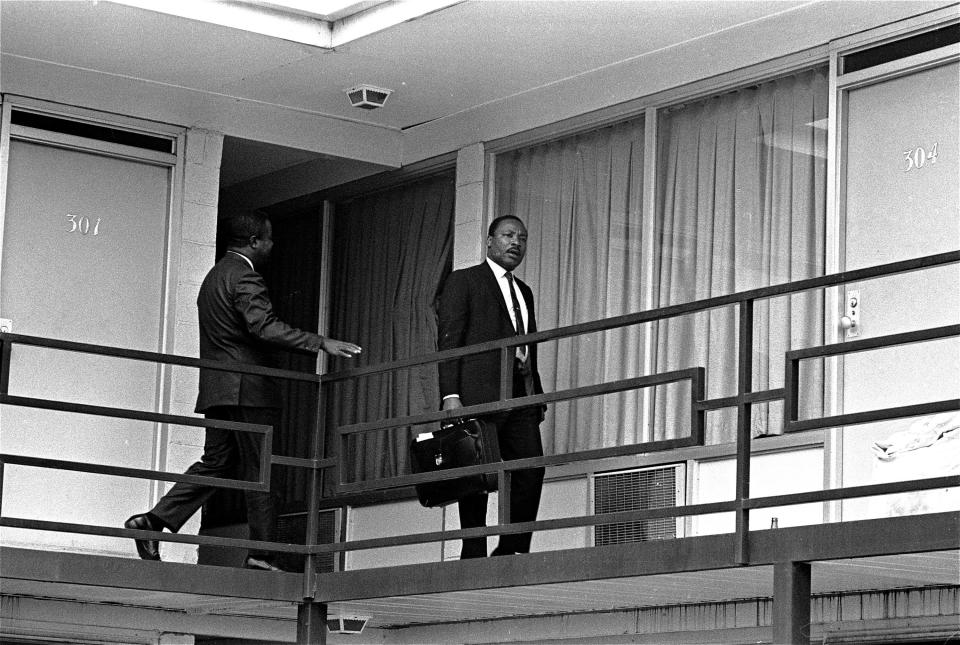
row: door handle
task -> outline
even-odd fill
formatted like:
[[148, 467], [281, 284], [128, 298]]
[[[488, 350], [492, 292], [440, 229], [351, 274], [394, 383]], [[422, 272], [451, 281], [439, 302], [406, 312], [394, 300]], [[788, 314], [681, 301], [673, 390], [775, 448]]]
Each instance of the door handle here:
[[860, 290], [849, 290], [846, 296], [846, 307], [844, 315], [840, 319], [840, 326], [845, 332], [846, 338], [851, 338], [859, 336], [861, 332], [861, 308], [862, 304]]

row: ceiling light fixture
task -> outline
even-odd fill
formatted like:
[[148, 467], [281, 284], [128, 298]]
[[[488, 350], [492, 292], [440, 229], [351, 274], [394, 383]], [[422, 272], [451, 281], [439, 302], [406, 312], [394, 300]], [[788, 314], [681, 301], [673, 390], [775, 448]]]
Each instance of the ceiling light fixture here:
[[370, 110], [382, 107], [393, 90], [362, 84], [346, 90], [345, 91], [353, 107]]

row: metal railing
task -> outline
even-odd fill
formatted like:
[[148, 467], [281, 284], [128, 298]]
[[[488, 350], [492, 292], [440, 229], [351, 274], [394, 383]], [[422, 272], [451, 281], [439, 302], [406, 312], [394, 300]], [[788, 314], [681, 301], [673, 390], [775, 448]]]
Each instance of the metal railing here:
[[[960, 486], [959, 475], [750, 498], [751, 406], [776, 401], [784, 401], [784, 433], [788, 433], [960, 410], [960, 398], [812, 419], [798, 420], [799, 361], [960, 336], [960, 324], [790, 351], [784, 356], [784, 388], [752, 390], [754, 311], [756, 301], [959, 263], [960, 250], [867, 268], [849, 271], [478, 344], [321, 376], [286, 370], [200, 360], [187, 357], [0, 333], [0, 404], [201, 427], [212, 427], [263, 434], [264, 448], [259, 481], [230, 480], [0, 453], [0, 502], [3, 492], [3, 465], [9, 464], [168, 481], [183, 481], [244, 490], [266, 490], [272, 464], [310, 469], [306, 544], [269, 543], [220, 537], [184, 535], [5, 517], [0, 503], [0, 526], [242, 548], [254, 548], [305, 555], [304, 597], [312, 597], [316, 557], [323, 554], [477, 537], [726, 512], [735, 513], [735, 563], [748, 564], [749, 512], [755, 509]], [[321, 472], [326, 469], [344, 472], [343, 457], [322, 458], [326, 397], [320, 396], [310, 459], [269, 456], [273, 429], [261, 426], [9, 395], [11, 352], [16, 344], [189, 367], [214, 369], [315, 383], [322, 386], [491, 351], [500, 352], [501, 371], [500, 400], [451, 411], [433, 412], [340, 426], [332, 430], [341, 450], [350, 436], [595, 396], [690, 380], [690, 434], [684, 437], [358, 482], [335, 481], [335, 497], [401, 487], [483, 473], [497, 473], [500, 486], [499, 526], [439, 531], [317, 545], [318, 511], [322, 503]], [[735, 497], [728, 501], [599, 514], [510, 524], [508, 502], [512, 471], [671, 450], [704, 444], [704, 413], [724, 408], [737, 408]], [[704, 368], [698, 367], [511, 399], [513, 347], [544, 342], [672, 318], [730, 306], [738, 308], [737, 392], [734, 396], [704, 399]]]

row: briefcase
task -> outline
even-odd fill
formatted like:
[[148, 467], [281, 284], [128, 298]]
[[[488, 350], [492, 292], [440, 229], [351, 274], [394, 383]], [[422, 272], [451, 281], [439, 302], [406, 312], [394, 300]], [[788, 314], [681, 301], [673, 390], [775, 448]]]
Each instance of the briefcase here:
[[[414, 473], [433, 472], [453, 468], [484, 464], [501, 461], [495, 425], [476, 419], [464, 419], [455, 424], [443, 427], [435, 432], [422, 434], [412, 440], [410, 446], [411, 464]], [[415, 487], [420, 503], [426, 507], [442, 506], [474, 493], [496, 491], [498, 479], [497, 472], [419, 484]]]

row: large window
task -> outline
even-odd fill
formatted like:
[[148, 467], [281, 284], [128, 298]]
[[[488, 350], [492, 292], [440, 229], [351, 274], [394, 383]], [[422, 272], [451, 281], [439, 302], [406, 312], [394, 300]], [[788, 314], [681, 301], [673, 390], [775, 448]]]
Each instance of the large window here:
[[[496, 214], [515, 213], [527, 222], [531, 242], [521, 274], [535, 290], [541, 330], [815, 276], [824, 272], [827, 89], [827, 71], [820, 68], [661, 111], [657, 126], [659, 143], [656, 160], [656, 203], [652, 209], [654, 240], [643, 241], [644, 121], [637, 120], [499, 155], [496, 161]], [[737, 313], [730, 308], [542, 346], [540, 352], [545, 389], [552, 390], [701, 365], [707, 370], [707, 397], [733, 395], [736, 385]], [[545, 450], [555, 453], [684, 436], [688, 433], [689, 392], [679, 385], [656, 388], [646, 397], [636, 392], [553, 406], [544, 428]], [[754, 390], [780, 386], [783, 351], [822, 342], [822, 297], [815, 293], [766, 301], [756, 308]], [[707, 441], [717, 443], [735, 439], [735, 410], [707, 415]], [[817, 365], [804, 374], [805, 411], [816, 410], [822, 400], [822, 376]], [[753, 434], [775, 433], [783, 410], [774, 406], [754, 410]]]
[[[528, 256], [517, 272], [534, 290], [539, 329], [549, 329], [637, 311], [643, 308], [643, 285], [647, 279], [642, 254], [642, 209], [644, 153], [644, 121], [638, 119], [599, 130], [499, 155], [496, 161], [496, 192], [497, 214], [514, 213], [526, 222], [529, 235]], [[643, 329], [628, 328], [541, 345], [537, 355], [546, 392], [641, 375], [643, 366]], [[560, 453], [641, 441], [642, 392], [637, 391], [552, 405], [543, 426], [544, 451]]]

